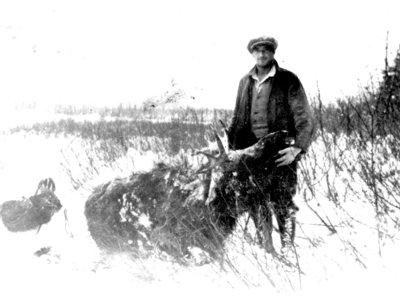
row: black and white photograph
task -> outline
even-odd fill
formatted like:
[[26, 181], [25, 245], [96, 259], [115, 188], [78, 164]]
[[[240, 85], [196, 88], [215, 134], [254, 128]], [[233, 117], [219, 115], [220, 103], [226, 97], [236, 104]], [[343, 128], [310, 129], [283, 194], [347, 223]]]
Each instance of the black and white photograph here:
[[400, 275], [400, 2], [393, 0], [367, 1], [177, 0], [0, 0], [0, 301], [245, 301], [249, 299], [287, 301], [396, 301]]

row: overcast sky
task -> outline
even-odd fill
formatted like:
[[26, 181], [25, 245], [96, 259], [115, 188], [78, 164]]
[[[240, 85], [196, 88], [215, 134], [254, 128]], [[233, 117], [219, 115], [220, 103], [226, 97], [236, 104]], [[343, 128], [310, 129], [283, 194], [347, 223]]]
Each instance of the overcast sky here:
[[239, 80], [253, 65], [252, 57], [245, 48], [251, 38], [266, 35], [274, 36], [279, 42], [276, 57], [280, 65], [296, 73], [310, 95], [315, 95], [318, 82], [324, 102], [349, 94], [356, 93], [360, 83], [366, 84], [370, 76], [377, 77], [384, 66], [386, 35], [389, 30], [389, 53], [391, 62], [400, 43], [399, 0], [363, 1], [271, 1], [267, 0], [221, 1], [180, 1], [156, 0], [152, 1], [94, 0], [0, 0], [0, 99], [2, 104], [20, 102], [114, 105], [121, 103], [139, 103], [152, 96], [159, 95], [171, 86], [171, 79], [195, 98], [196, 105], [232, 108]]

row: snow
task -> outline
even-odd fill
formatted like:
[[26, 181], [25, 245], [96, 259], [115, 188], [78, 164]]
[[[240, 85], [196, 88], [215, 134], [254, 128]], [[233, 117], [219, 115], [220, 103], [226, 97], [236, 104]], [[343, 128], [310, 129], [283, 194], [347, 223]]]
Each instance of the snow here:
[[[378, 220], [364, 182], [359, 176], [357, 161], [359, 155], [355, 149], [346, 149], [347, 144], [345, 136], [328, 151], [321, 140], [317, 140], [302, 164], [300, 171], [309, 171], [309, 180], [302, 172], [296, 201], [299, 207], [296, 246], [297, 259], [294, 254], [288, 259], [295, 265], [290, 267], [264, 253], [260, 248], [246, 240], [242, 230], [245, 217], [226, 245], [226, 258], [222, 266], [218, 263], [210, 263], [199, 266], [194, 262], [184, 267], [173, 262], [166, 257], [156, 255], [146, 259], [132, 259], [127, 255], [104, 256], [89, 236], [83, 211], [85, 201], [94, 187], [117, 177], [125, 177], [134, 171], [147, 171], [164, 155], [129, 148], [126, 153], [116, 151], [115, 160], [107, 163], [98, 148], [85, 140], [69, 136], [46, 137], [40, 134], [22, 133], [9, 134], [5, 132], [0, 135], [0, 181], [0, 202], [32, 195], [39, 180], [51, 176], [56, 182], [56, 193], [68, 214], [68, 223], [73, 237], [68, 235], [62, 210], [55, 214], [51, 222], [43, 226], [40, 232], [10, 233], [0, 224], [0, 271], [1, 301], [44, 301], [57, 299], [63, 301], [80, 300], [100, 301], [124, 299], [169, 300], [177, 301], [190, 299], [195, 301], [227, 299], [236, 301], [253, 298], [308, 301], [325, 301], [393, 298], [400, 280], [399, 269], [399, 228], [385, 219]], [[354, 165], [355, 169], [336, 170], [330, 161], [340, 150], [347, 150], [344, 157], [348, 166]], [[382, 162], [383, 171], [399, 171], [399, 163], [388, 154], [389, 159]], [[43, 247], [52, 247], [48, 254], [37, 258], [33, 253]], [[279, 236], [274, 232], [274, 244], [279, 247]], [[323, 222], [337, 230], [334, 234]], [[196, 251], [198, 260], [202, 257], [200, 251]], [[330, 155], [329, 161], [320, 154]], [[336, 196], [338, 204], [329, 197]], [[299, 274], [298, 265], [304, 274]], [[382, 234], [378, 237], [378, 226]]]

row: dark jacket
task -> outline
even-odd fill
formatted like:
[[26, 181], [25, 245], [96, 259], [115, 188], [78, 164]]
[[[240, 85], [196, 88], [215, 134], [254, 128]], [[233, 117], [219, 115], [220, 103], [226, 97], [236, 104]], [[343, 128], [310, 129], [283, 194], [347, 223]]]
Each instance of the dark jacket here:
[[[288, 130], [289, 136], [295, 138], [295, 146], [302, 149], [302, 153], [306, 152], [311, 142], [312, 135], [314, 130], [314, 123], [310, 107], [304, 90], [300, 81], [296, 75], [289, 71], [279, 67], [275, 61], [276, 67], [276, 73], [272, 80], [272, 88], [267, 107], [268, 131], [269, 133], [281, 130]], [[254, 144], [257, 140], [253, 133], [252, 134], [250, 119], [252, 95], [254, 80], [250, 77], [255, 67], [240, 80], [233, 116], [228, 131], [228, 135], [229, 143], [232, 149], [242, 149]]]

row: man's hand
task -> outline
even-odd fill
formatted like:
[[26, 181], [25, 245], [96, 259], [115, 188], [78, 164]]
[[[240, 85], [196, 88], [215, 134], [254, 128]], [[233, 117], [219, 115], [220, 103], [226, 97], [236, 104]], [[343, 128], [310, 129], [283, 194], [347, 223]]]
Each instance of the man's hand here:
[[291, 164], [299, 153], [301, 152], [301, 149], [296, 147], [289, 147], [287, 148], [282, 150], [277, 153], [283, 155], [274, 162], [277, 163], [277, 167], [278, 167]]

